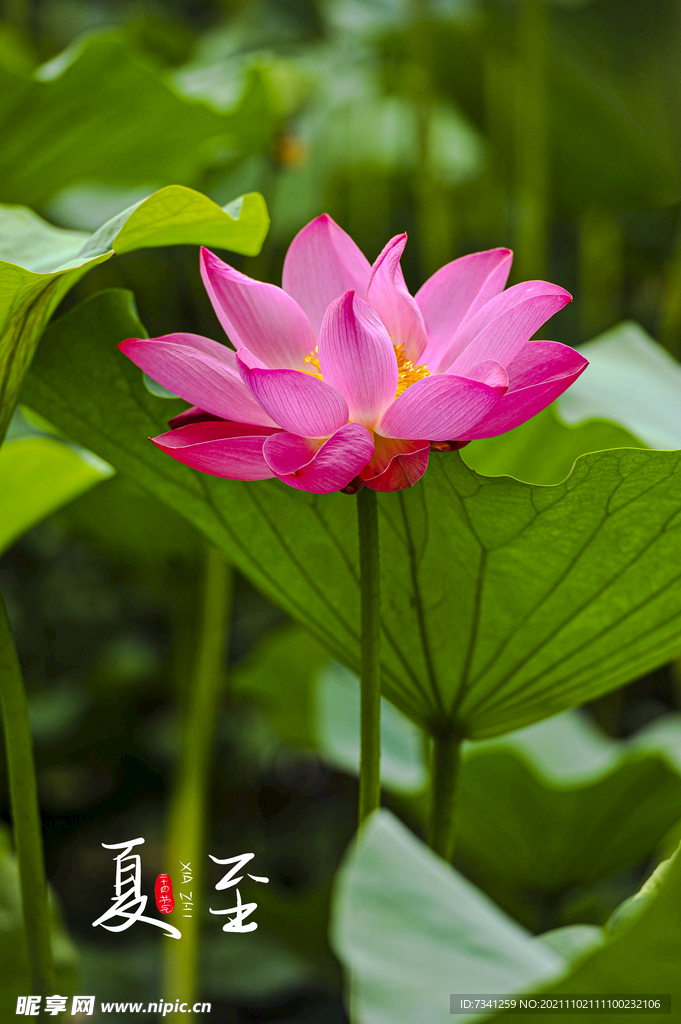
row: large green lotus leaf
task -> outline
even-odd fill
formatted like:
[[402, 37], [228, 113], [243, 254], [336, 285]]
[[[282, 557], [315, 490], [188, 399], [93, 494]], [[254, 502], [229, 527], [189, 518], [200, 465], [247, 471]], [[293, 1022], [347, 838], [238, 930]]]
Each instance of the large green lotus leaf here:
[[[513, 993], [555, 980], [564, 971], [566, 961], [546, 944], [540, 943], [493, 904], [482, 892], [428, 849], [387, 811], [378, 811], [366, 822], [337, 875], [331, 922], [331, 943], [351, 978], [353, 1018], [359, 1024], [437, 1024], [450, 1022], [450, 993]], [[482, 1015], [470, 1015], [465, 1020], [480, 1020]]]
[[[509, 477], [491, 478], [475, 475], [455, 453], [434, 453], [427, 474], [413, 490], [379, 495], [383, 607], [383, 691], [404, 713], [429, 730], [451, 729], [468, 738], [483, 738], [515, 729], [591, 699], [665, 662], [678, 651], [681, 622], [681, 454], [627, 449], [583, 455], [564, 484], [532, 487]], [[138, 370], [115, 349], [117, 340], [140, 332], [126, 293], [111, 291], [92, 298], [51, 327], [25, 392], [26, 403], [188, 518], [225, 551], [241, 571], [354, 671], [359, 663], [359, 605], [356, 503], [346, 495], [317, 496], [290, 489], [276, 480], [244, 484], [201, 475], [163, 456], [146, 438], [162, 431], [181, 403], [154, 398], [144, 387]]]
[[9, 441], [0, 448], [0, 553], [7, 548], [32, 526], [110, 475], [113, 471], [99, 460], [94, 460], [55, 438], [45, 437], [24, 437]]
[[635, 322], [624, 322], [579, 348], [590, 364], [587, 370], [557, 402], [559, 415], [569, 425], [595, 417], [612, 420], [632, 432], [651, 448], [664, 449], [681, 449], [681, 365]]
[[20, 386], [47, 320], [66, 293], [89, 269], [116, 254], [141, 248], [180, 244], [204, 244], [252, 255], [260, 251], [269, 223], [264, 200], [257, 192], [244, 196], [225, 207], [219, 206], [202, 194], [181, 186], [167, 186], [114, 217], [92, 235], [55, 228], [24, 207], [0, 206], [0, 439], [4, 433], [13, 411]]
[[464, 863], [473, 865], [477, 877], [514, 890], [557, 892], [575, 885], [589, 884], [648, 858], [679, 817], [681, 803], [681, 718], [674, 716], [646, 728], [630, 741], [615, 741], [601, 733], [580, 713], [569, 712], [494, 740], [466, 744], [458, 791], [457, 850]]
[[[640, 899], [641, 909], [604, 938], [596, 928], [558, 929], [534, 939], [503, 915], [486, 897], [438, 858], [386, 811], [379, 811], [369, 821], [342, 866], [337, 879], [331, 927], [334, 949], [352, 977], [352, 1003], [358, 1024], [442, 1024], [451, 1021], [449, 995], [472, 993], [507, 994], [533, 991], [557, 995], [672, 994], [672, 1019], [681, 996], [678, 965], [681, 954], [681, 857], [675, 856], [665, 867], [650, 898]], [[492, 1017], [531, 1023], [537, 1014], [514, 1013]], [[581, 1020], [583, 1015], [560, 1014], [567, 1021]], [[619, 1020], [621, 1015], [604, 1015], [604, 1020]], [[481, 1015], [466, 1015], [465, 1020], [481, 1019]]]
[[[29, 958], [25, 935], [17, 863], [11, 851], [8, 831], [4, 827], [0, 833], [0, 1010], [7, 1021], [15, 1017], [17, 1006], [17, 998], [30, 992]], [[50, 908], [52, 948], [55, 963], [58, 993], [71, 996], [76, 986], [77, 953], [65, 930], [54, 902]]]
[[[673, 1021], [681, 1004], [681, 976], [678, 967], [681, 957], [681, 857], [678, 852], [656, 872], [656, 877], [644, 886], [638, 899], [631, 901], [640, 905], [640, 913], [631, 913], [626, 921], [614, 928], [608, 941], [578, 961], [550, 991], [555, 996], [575, 994], [602, 998], [604, 994], [657, 995], [671, 996], [671, 1015], [666, 1018]], [[529, 1024], [536, 1020], [536, 1014], [500, 1015], [511, 1022]], [[621, 1020], [621, 1014], [599, 1014], [599, 1019], [613, 1022]], [[561, 1014], [561, 1019], [571, 1022], [583, 1021], [583, 1015]], [[644, 1019], [652, 1019], [650, 1014], [639, 1013], [631, 1015]]]
[[260, 137], [264, 126], [271, 126], [272, 116], [267, 114], [265, 87], [259, 75], [251, 74], [241, 99], [230, 113], [220, 113], [201, 102], [183, 97], [131, 55], [114, 34], [104, 34], [79, 40], [30, 78], [0, 69], [0, 137], [4, 138], [0, 159], [0, 201], [41, 208], [60, 190], [79, 183], [94, 182], [119, 186], [156, 186], [176, 182], [188, 185], [197, 183], [198, 172], [218, 159], [233, 159], [250, 152], [262, 139], [254, 140], [252, 122], [255, 114]]

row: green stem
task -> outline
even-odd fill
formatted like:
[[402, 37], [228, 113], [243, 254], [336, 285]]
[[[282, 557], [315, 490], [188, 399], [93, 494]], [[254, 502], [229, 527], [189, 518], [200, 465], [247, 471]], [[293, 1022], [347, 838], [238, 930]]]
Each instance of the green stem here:
[[670, 352], [676, 356], [681, 358], [681, 231], [678, 231], [674, 246], [665, 268], [664, 283], [661, 305], [659, 332], [660, 340]]
[[544, 0], [523, 0], [520, 11], [518, 31], [518, 52], [516, 66], [516, 104], [515, 119], [517, 180], [516, 185], [517, 253], [515, 263], [516, 274], [520, 280], [544, 277], [547, 251], [549, 204], [548, 192], [547, 81], [549, 17]]
[[432, 796], [429, 835], [429, 846], [446, 861], [451, 862], [454, 853], [456, 825], [455, 818], [455, 799], [460, 759], [460, 740], [455, 733], [444, 733], [434, 738], [432, 769]]
[[54, 995], [56, 981], [50, 935], [49, 914], [40, 818], [28, 707], [21, 671], [4, 602], [0, 593], [0, 697], [9, 779], [11, 810], [30, 966], [32, 992], [36, 995]]
[[[168, 870], [175, 884], [176, 922], [182, 933], [181, 941], [164, 943], [164, 995], [166, 1000], [192, 1003], [196, 998], [200, 935], [206, 814], [216, 719], [225, 680], [225, 653], [232, 602], [233, 573], [220, 551], [209, 545], [206, 555], [199, 628], [194, 666], [186, 699], [182, 738], [182, 748], [177, 781], [170, 808], [167, 846]], [[177, 895], [181, 892], [191, 896], [192, 907], [186, 911]], [[181, 880], [183, 864], [189, 864], [192, 880], [185, 885]]]
[[361, 612], [361, 746], [360, 771], [359, 822], [380, 806], [380, 747], [381, 743], [380, 726], [380, 586], [379, 563], [379, 536], [376, 492], [364, 486], [357, 495], [360, 565]]

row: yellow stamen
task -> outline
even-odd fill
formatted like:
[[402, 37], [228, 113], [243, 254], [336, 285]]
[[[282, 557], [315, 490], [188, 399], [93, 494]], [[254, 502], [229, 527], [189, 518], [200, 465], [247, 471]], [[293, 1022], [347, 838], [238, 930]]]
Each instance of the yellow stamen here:
[[399, 397], [408, 387], [420, 380], [430, 376], [430, 372], [428, 368], [425, 364], [416, 364], [405, 357], [404, 344], [400, 344], [395, 350], [398, 366], [398, 383], [395, 398]]
[[[430, 372], [426, 364], [416, 364], [405, 357], [404, 344], [400, 344], [395, 350], [398, 367], [398, 382], [395, 398], [399, 397], [408, 387], [420, 380], [430, 376]], [[304, 358], [304, 362], [312, 368], [301, 371], [322, 380], [323, 378], [320, 367], [317, 345], [313, 350]]]
[[318, 352], [318, 346], [314, 346], [316, 347], [304, 358], [304, 362], [314, 367], [314, 370], [304, 370], [302, 371], [321, 380], [323, 380], [320, 368]]

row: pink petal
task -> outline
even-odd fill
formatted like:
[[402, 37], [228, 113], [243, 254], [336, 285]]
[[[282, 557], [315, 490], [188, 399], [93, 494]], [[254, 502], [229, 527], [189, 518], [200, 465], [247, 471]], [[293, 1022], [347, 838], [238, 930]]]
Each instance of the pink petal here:
[[190, 424], [151, 439], [156, 446], [176, 460], [192, 468], [211, 475], [238, 480], [260, 480], [270, 478], [274, 475], [263, 457], [263, 445], [267, 437], [275, 433], [272, 429], [256, 425], [227, 423], [222, 420]]
[[428, 337], [428, 345], [422, 360], [432, 366], [437, 364], [440, 352], [452, 341], [455, 333], [465, 319], [473, 315], [493, 297], [504, 289], [510, 271], [513, 255], [509, 249], [498, 248], [466, 255], [445, 265], [429, 278], [417, 293], [415, 299], [422, 313]]
[[513, 286], [492, 299], [475, 314], [464, 322], [448, 348], [441, 353], [438, 368], [431, 367], [431, 372], [442, 372], [447, 369], [451, 372], [464, 373], [475, 363], [491, 358], [507, 366], [519, 350], [546, 321], [571, 300], [570, 294], [559, 286], [541, 281], [529, 281]]
[[466, 373], [467, 378], [480, 381], [491, 386], [500, 387], [506, 390], [509, 385], [509, 377], [507, 372], [502, 365], [494, 360], [486, 360], [472, 366]]
[[344, 397], [348, 405], [350, 418], [372, 428], [394, 399], [398, 381], [398, 370], [394, 347], [382, 322], [369, 304], [349, 291], [330, 304], [321, 327], [318, 347], [320, 368], [325, 381]]
[[367, 290], [367, 299], [378, 313], [387, 329], [394, 346], [404, 345], [405, 357], [414, 362], [418, 362], [427, 344], [426, 330], [421, 312], [415, 300], [409, 293], [404, 280], [400, 264], [400, 259], [407, 240], [406, 233], [395, 237], [389, 241], [373, 265], [371, 276]]
[[428, 464], [430, 445], [428, 440], [418, 440], [408, 441], [383, 437], [378, 434], [374, 434], [375, 451], [373, 457], [360, 474], [360, 478], [365, 485], [377, 491], [391, 491], [405, 489], [414, 485], [425, 472]]
[[445, 441], [466, 436], [473, 426], [495, 406], [506, 388], [490, 385], [463, 377], [446, 374], [425, 378], [408, 387], [396, 400], [384, 415], [378, 427], [378, 432], [385, 437], [408, 439], [427, 439], [431, 441]]
[[369, 280], [371, 269], [369, 262], [348, 234], [339, 227], [328, 214], [323, 214], [308, 224], [296, 235], [288, 249], [283, 268], [283, 290], [294, 298], [307, 315], [315, 333], [318, 334], [328, 305], [346, 291], [353, 290], [363, 296]]
[[314, 349], [316, 339], [309, 322], [298, 304], [280, 288], [250, 278], [232, 268], [206, 249], [201, 249], [201, 275], [217, 316], [235, 347], [247, 347], [269, 367], [302, 367], [304, 358]]
[[556, 378], [575, 374], [579, 375], [589, 363], [579, 352], [568, 346], [556, 342], [535, 340], [527, 342], [508, 366], [509, 392]]
[[250, 368], [239, 354], [238, 361], [244, 382], [257, 402], [271, 419], [287, 432], [314, 438], [328, 437], [348, 422], [348, 407], [342, 395], [331, 386], [307, 373], [295, 370]]
[[266, 364], [246, 348], [240, 348], [236, 359], [237, 369], [242, 378], [244, 367], [251, 369], [260, 369], [264, 370], [269, 368]]
[[242, 381], [237, 369], [235, 353], [223, 345], [195, 335], [172, 334], [153, 339], [128, 339], [119, 344], [119, 349], [154, 380], [199, 408], [222, 419], [271, 426], [276, 425], [257, 404]]
[[373, 444], [370, 432], [362, 424], [350, 423], [344, 425], [320, 446], [309, 438], [283, 433], [274, 435], [265, 442], [264, 454], [269, 466], [277, 477], [290, 486], [313, 493], [326, 494], [343, 489], [357, 476], [373, 454]]
[[573, 349], [555, 342], [533, 341], [527, 343], [509, 367], [510, 388], [490, 414], [486, 416], [466, 435], [468, 439], [488, 438], [506, 432], [523, 423], [541, 411], [558, 397], [572, 384], [588, 365], [587, 361]]

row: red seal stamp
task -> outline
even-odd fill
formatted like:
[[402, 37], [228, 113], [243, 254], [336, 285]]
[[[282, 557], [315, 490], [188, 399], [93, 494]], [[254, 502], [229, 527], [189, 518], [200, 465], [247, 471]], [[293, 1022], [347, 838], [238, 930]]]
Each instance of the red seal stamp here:
[[155, 884], [155, 899], [158, 910], [163, 914], [168, 914], [172, 913], [175, 907], [175, 902], [173, 894], [172, 880], [168, 874], [164, 873], [158, 875]]

